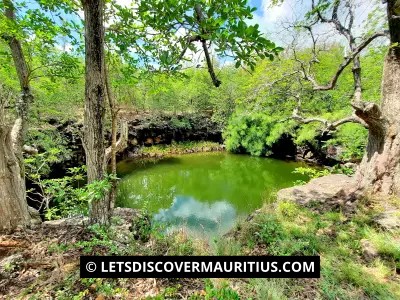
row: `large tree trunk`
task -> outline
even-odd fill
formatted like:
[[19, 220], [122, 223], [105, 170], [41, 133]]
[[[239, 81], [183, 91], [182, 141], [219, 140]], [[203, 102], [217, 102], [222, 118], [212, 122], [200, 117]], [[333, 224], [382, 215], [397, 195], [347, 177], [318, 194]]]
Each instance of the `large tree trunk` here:
[[[29, 70], [22, 49], [20, 41], [12, 35], [6, 35], [2, 37], [9, 45], [18, 77], [21, 89], [21, 93], [16, 103], [16, 117], [12, 130], [5, 124], [4, 111], [0, 108], [0, 210], [0, 230], [11, 230], [19, 225], [24, 226], [29, 225], [30, 221], [30, 217], [26, 200], [25, 175], [24, 165], [22, 153], [22, 148], [27, 128], [27, 122], [29, 106], [33, 99], [29, 83]], [[11, 22], [15, 22], [15, 12], [14, 7], [11, 1], [4, 0], [5, 7], [4, 14]]]
[[[83, 0], [84, 13], [85, 17], [85, 62], [86, 66], [85, 81], [85, 104], [84, 127], [84, 141], [86, 156], [88, 183], [103, 179], [106, 171], [104, 135], [105, 105], [104, 64], [104, 29], [103, 24], [104, 4], [104, 0]], [[91, 202], [90, 207], [89, 215], [91, 223], [109, 224], [111, 212], [110, 196], [105, 194], [103, 198]]]
[[377, 105], [355, 103], [356, 114], [363, 119], [369, 126], [369, 135], [367, 149], [356, 175], [357, 184], [360, 189], [380, 195], [400, 195], [400, 90], [400, 17], [394, 12], [400, 8], [396, 8], [396, 0], [387, 0], [387, 7], [391, 45], [385, 60], [382, 85], [382, 104], [380, 109]]
[[10, 127], [3, 124], [0, 127], [0, 217], [0, 231], [7, 231], [15, 229], [18, 226], [26, 226], [30, 224], [30, 217], [25, 195], [25, 188], [24, 173], [20, 167], [18, 158], [14, 153]]
[[374, 194], [389, 195], [400, 195], [400, 120], [399, 116], [400, 112], [400, 57], [395, 49], [391, 49], [385, 60], [382, 88], [382, 105], [380, 111], [378, 106], [370, 104], [356, 107], [356, 114], [365, 120], [369, 126], [369, 133], [367, 149], [356, 175], [357, 184], [360, 189], [366, 190]]

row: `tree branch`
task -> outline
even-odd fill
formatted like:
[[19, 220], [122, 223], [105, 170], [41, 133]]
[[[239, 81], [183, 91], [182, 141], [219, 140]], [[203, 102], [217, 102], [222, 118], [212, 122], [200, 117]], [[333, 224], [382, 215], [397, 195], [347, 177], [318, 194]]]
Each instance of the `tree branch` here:
[[109, 83], [109, 79], [108, 68], [104, 62], [105, 68], [104, 66], [105, 74], [105, 82], [106, 92], [109, 103], [111, 113], [112, 125], [112, 137], [111, 146], [105, 150], [105, 159], [107, 163], [111, 158], [112, 172], [116, 174], [116, 154], [122, 151], [127, 147], [128, 133], [128, 129], [127, 120], [120, 120], [120, 136], [117, 142], [117, 131], [116, 127], [117, 123], [119, 109], [117, 107], [116, 102], [112, 93], [111, 88]]
[[[22, 49], [21, 42], [13, 35], [3, 37], [10, 47], [21, 90], [21, 94], [16, 103], [16, 108], [17, 116], [11, 134], [14, 150], [18, 155], [19, 159], [22, 159], [22, 150], [23, 142], [27, 128], [27, 124], [28, 112], [30, 104], [33, 100], [33, 97], [29, 83], [29, 68]], [[9, 0], [4, 1], [5, 6], [4, 13], [5, 17], [11, 22], [15, 22], [16, 18], [14, 4]]]
[[389, 34], [385, 31], [386, 32], [379, 32], [374, 34], [365, 40], [357, 47], [355, 49], [349, 56], [345, 57], [343, 61], [339, 66], [336, 72], [332, 77], [329, 83], [325, 85], [320, 85], [314, 77], [306, 70], [304, 66], [304, 62], [302, 62], [296, 58], [297, 61], [301, 63], [301, 72], [304, 78], [310, 82], [311, 82], [314, 91], [324, 91], [331, 90], [335, 87], [338, 80], [340, 76], [344, 70], [362, 50], [366, 48], [372, 41], [379, 37], [387, 36]]
[[201, 37], [200, 35], [196, 35], [194, 36], [190, 36], [186, 37], [187, 41], [187, 45], [183, 48], [178, 58], [178, 62], [182, 60], [190, 44], [196, 41], [201, 41]]
[[300, 110], [301, 102], [300, 95], [293, 96], [297, 99], [298, 103], [294, 110], [293, 109], [292, 118], [298, 122], [303, 124], [307, 124], [315, 122], [318, 122], [324, 125], [324, 127], [323, 131], [334, 131], [340, 126], [346, 123], [356, 123], [360, 124], [366, 128], [369, 128], [369, 124], [364, 121], [363, 119], [356, 115], [349, 116], [338, 120], [333, 122], [323, 118], [315, 117], [305, 118], [299, 114]]
[[[126, 148], [128, 139], [128, 121], [125, 119], [121, 119], [120, 122], [120, 136], [118, 140], [115, 144], [115, 153], [117, 153], [121, 152]], [[106, 149], [105, 153], [105, 157], [106, 161], [110, 161], [112, 152], [112, 148], [111, 146]]]
[[202, 24], [204, 20], [204, 16], [200, 4], [196, 4], [195, 7], [196, 17], [201, 29], [201, 32], [203, 36], [201, 37], [201, 41], [206, 60], [208, 71], [210, 75], [213, 82], [214, 86], [219, 87], [221, 83], [221, 82], [217, 77], [215, 73], [212, 61], [209, 52], [206, 42], [206, 40], [204, 37], [206, 34], [205, 30], [201, 27], [201, 22]]

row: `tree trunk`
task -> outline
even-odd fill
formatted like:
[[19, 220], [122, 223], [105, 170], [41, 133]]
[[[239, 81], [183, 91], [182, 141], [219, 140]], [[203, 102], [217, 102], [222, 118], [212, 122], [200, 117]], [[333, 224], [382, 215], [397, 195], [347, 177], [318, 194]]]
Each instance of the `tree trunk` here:
[[[105, 64], [105, 85], [107, 93], [107, 98], [109, 103], [111, 118], [111, 143], [110, 150], [111, 174], [116, 176], [116, 156], [117, 148], [116, 150], [117, 144], [117, 120], [118, 110], [116, 106], [115, 100], [112, 94], [110, 85], [109, 80], [109, 75], [108, 70]], [[109, 198], [110, 196], [110, 206], [112, 210], [115, 206], [117, 186], [117, 182], [115, 178], [113, 178], [111, 184], [111, 188]], [[108, 159], [107, 152], [106, 153], [106, 159]]]
[[[19, 225], [24, 226], [29, 225], [30, 221], [30, 217], [26, 200], [25, 174], [22, 150], [24, 140], [27, 128], [27, 122], [29, 106], [33, 99], [29, 83], [29, 70], [22, 49], [20, 41], [12, 35], [6, 35], [2, 37], [9, 45], [18, 77], [21, 89], [21, 94], [16, 103], [16, 113], [17, 117], [11, 130], [4, 122], [3, 110], [0, 111], [1, 116], [0, 129], [0, 222], [0, 230], [11, 230], [15, 228]], [[11, 1], [4, 0], [5, 7], [4, 14], [11, 22], [15, 22], [15, 10]]]
[[[105, 65], [105, 83], [110, 110], [111, 118], [111, 136], [112, 138], [110, 147], [106, 149], [106, 155], [105, 153], [106, 162], [110, 161], [111, 170], [111, 174], [115, 177], [117, 173], [116, 158], [117, 153], [123, 151], [127, 147], [128, 133], [128, 125], [127, 120], [121, 119], [120, 122], [120, 136], [117, 142], [117, 131], [118, 115], [119, 109], [117, 106], [116, 101], [112, 93], [111, 88], [109, 81], [109, 76], [108, 69]], [[111, 184], [111, 188], [109, 196], [110, 198], [110, 206], [112, 210], [115, 205], [116, 198], [117, 192], [117, 179], [113, 178]]]
[[[86, 157], [88, 183], [103, 179], [106, 171], [104, 135], [105, 105], [104, 65], [104, 29], [103, 24], [104, 4], [104, 0], [84, 0], [83, 4], [85, 19], [85, 62], [86, 66], [85, 75], [85, 103], [84, 126], [84, 141]], [[89, 215], [91, 223], [99, 223], [105, 225], [109, 223], [111, 212], [111, 205], [109, 195], [105, 195], [102, 199], [95, 200], [90, 203]]]
[[356, 175], [357, 184], [360, 189], [366, 190], [374, 194], [389, 195], [400, 195], [400, 136], [399, 132], [400, 128], [400, 120], [398, 115], [400, 112], [400, 56], [397, 55], [395, 50], [391, 49], [385, 60], [382, 88], [382, 113], [375, 107], [356, 108], [356, 114], [365, 120], [369, 126], [369, 133], [367, 149]]
[[365, 190], [380, 195], [400, 195], [400, 93], [400, 17], [394, 12], [399, 9], [396, 6], [396, 0], [387, 0], [387, 13], [388, 17], [391, 46], [385, 60], [382, 85], [382, 104], [380, 110], [377, 105], [370, 104], [366, 105], [355, 105], [356, 114], [364, 120], [369, 126], [369, 133], [367, 149], [362, 161], [356, 174], [356, 178], [359, 189]]
[[18, 226], [26, 226], [30, 224], [30, 217], [26, 201], [24, 173], [20, 166], [20, 162], [14, 152], [11, 131], [10, 127], [0, 123], [0, 217], [0, 231], [7, 231], [15, 229]]

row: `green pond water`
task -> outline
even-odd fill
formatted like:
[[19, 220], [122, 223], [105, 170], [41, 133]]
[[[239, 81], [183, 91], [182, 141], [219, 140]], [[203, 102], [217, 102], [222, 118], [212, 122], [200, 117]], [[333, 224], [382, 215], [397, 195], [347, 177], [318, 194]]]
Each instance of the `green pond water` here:
[[306, 179], [301, 175], [291, 173], [301, 164], [266, 158], [253, 157], [246, 155], [238, 155], [218, 152], [206, 153], [188, 154], [156, 160], [126, 160], [118, 163], [118, 174], [122, 179], [119, 185], [117, 200], [117, 205], [122, 207], [139, 208], [146, 209], [153, 214], [153, 221], [165, 224], [169, 231], [184, 227], [191, 234], [210, 236], [222, 235], [231, 229], [240, 218], [245, 218], [248, 214], [261, 207], [265, 201], [271, 199], [276, 191], [282, 188], [292, 186], [295, 180]]

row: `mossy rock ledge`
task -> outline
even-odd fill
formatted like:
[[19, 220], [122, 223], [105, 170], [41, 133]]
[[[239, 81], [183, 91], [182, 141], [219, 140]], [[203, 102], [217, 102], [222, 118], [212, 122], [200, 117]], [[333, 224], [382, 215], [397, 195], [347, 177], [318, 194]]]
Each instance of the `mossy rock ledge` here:
[[299, 204], [319, 211], [336, 210], [341, 209], [347, 211], [352, 211], [355, 207], [355, 200], [357, 199], [357, 195], [354, 178], [343, 174], [335, 174], [313, 179], [308, 184], [282, 189], [277, 194], [277, 201], [293, 201]]

